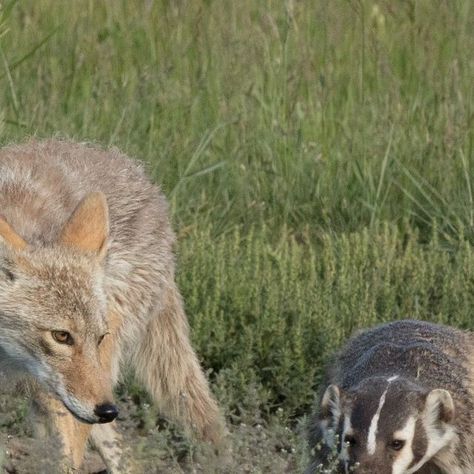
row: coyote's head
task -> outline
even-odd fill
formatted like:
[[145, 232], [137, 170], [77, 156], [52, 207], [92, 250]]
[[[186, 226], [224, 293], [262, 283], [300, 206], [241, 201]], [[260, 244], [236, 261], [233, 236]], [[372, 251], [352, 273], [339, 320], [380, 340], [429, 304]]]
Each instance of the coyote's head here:
[[31, 246], [0, 216], [0, 347], [7, 356], [7, 362], [26, 370], [58, 396], [70, 412], [83, 422], [93, 423], [113, 421], [117, 414], [117, 409], [112, 403], [112, 389], [107, 360], [102, 352], [108, 336], [105, 294], [103, 288], [103, 265], [108, 239], [108, 210], [105, 198], [101, 193], [92, 193], [84, 198], [67, 221], [54, 244]]

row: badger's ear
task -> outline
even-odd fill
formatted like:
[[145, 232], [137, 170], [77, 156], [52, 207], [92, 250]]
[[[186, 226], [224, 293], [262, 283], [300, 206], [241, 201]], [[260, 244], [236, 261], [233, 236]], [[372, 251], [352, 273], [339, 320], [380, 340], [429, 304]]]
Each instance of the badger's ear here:
[[326, 390], [321, 400], [319, 414], [319, 429], [321, 430], [322, 438], [325, 444], [331, 448], [335, 446], [336, 440], [336, 434], [341, 416], [341, 392], [338, 386], [334, 385], [329, 385]]
[[333, 384], [328, 386], [321, 400], [320, 409], [320, 419], [327, 420], [333, 422], [336, 426], [341, 414], [341, 397], [340, 390], [338, 386]]
[[428, 393], [425, 405], [425, 422], [427, 426], [438, 428], [442, 428], [445, 424], [449, 424], [454, 420], [455, 410], [454, 403], [451, 395], [449, 391], [442, 389], [434, 389]]
[[83, 251], [95, 253], [100, 258], [104, 257], [106, 250], [109, 231], [108, 208], [104, 194], [99, 192], [94, 192], [86, 196], [78, 205], [60, 233], [59, 243]]
[[16, 250], [23, 250], [27, 247], [27, 243], [25, 241], [21, 236], [17, 234], [4, 218], [0, 214], [0, 243], [8, 246]]

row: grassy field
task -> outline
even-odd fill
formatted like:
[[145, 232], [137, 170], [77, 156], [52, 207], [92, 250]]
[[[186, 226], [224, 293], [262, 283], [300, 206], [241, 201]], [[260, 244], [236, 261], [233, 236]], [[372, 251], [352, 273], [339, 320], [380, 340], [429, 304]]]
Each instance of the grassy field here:
[[[230, 423], [235, 457], [230, 472], [300, 472], [305, 458], [298, 432], [310, 407], [325, 359], [354, 329], [397, 318], [416, 317], [471, 328], [474, 293], [474, 173], [474, 2], [467, 0], [186, 0], [84, 1], [25, 0], [2, 3], [0, 30], [0, 143], [6, 143], [30, 136], [64, 136], [120, 148], [145, 162], [171, 201], [173, 218], [179, 238], [179, 278], [192, 328], [193, 339]], [[214, 472], [196, 446], [183, 439], [179, 431], [159, 418], [146, 397], [130, 379], [120, 390], [125, 430], [136, 455], [149, 472]], [[24, 408], [7, 397], [0, 404], [0, 433], [20, 443], [29, 437]], [[17, 448], [19, 459], [36, 466], [34, 456]]]

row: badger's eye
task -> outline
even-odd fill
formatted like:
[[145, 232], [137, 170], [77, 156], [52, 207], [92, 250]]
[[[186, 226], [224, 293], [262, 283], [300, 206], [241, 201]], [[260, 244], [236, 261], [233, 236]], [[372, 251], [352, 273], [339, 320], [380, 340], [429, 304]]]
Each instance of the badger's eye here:
[[51, 332], [53, 339], [54, 337], [55, 341], [61, 344], [71, 345], [75, 344], [73, 338], [69, 332], [65, 331], [53, 331]]
[[399, 440], [395, 439], [390, 442], [390, 448], [396, 451], [400, 451], [404, 446], [405, 445], [405, 441], [403, 440]]
[[355, 446], [357, 443], [356, 438], [352, 435], [346, 435], [344, 438], [344, 442], [350, 446]]

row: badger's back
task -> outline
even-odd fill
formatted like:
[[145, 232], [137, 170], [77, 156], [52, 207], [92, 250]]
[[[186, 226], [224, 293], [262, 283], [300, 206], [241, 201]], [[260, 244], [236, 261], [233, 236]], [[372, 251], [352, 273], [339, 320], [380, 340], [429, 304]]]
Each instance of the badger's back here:
[[341, 351], [337, 354], [328, 374], [331, 383], [338, 383], [343, 389], [355, 386], [367, 377], [397, 375], [415, 379], [421, 382], [428, 388], [439, 388], [454, 389], [461, 394], [472, 389], [470, 385], [472, 359], [471, 358], [473, 339], [471, 334], [449, 327], [422, 321], [406, 320], [387, 324], [362, 332], [350, 339]]

